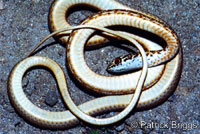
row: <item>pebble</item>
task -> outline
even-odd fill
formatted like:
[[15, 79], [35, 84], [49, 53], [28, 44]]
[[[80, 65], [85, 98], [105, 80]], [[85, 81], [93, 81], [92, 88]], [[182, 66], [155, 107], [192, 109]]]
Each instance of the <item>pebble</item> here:
[[24, 79], [22, 85], [23, 88], [26, 88], [28, 86], [29, 82], [29, 80], [28, 79]]
[[125, 126], [124, 123], [120, 125], [121, 126], [116, 127], [116, 130], [119, 132], [123, 130]]
[[35, 3], [39, 3], [41, 1], [39, 0], [31, 0]]
[[116, 130], [108, 129], [107, 130], [108, 133], [117, 134], [118, 132]]
[[0, 10], [4, 9], [4, 4], [3, 0], [0, 0]]
[[6, 132], [0, 132], [0, 134], [9, 134]]
[[21, 121], [17, 119], [17, 120], [14, 121], [14, 126], [16, 127], [20, 125], [21, 123]]
[[45, 102], [48, 106], [53, 107], [58, 101], [58, 96], [56, 92], [56, 90], [50, 90], [47, 94], [45, 100]]
[[124, 130], [120, 133], [123, 134], [127, 134], [129, 133], [125, 130]]

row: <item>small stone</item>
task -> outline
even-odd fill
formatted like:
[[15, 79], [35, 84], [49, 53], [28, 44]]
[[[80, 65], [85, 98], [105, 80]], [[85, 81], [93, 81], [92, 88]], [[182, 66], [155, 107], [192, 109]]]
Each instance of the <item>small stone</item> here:
[[7, 133], [9, 134], [13, 134], [17, 132], [13, 130], [12, 130]]
[[6, 132], [0, 132], [0, 134], [9, 134]]
[[118, 132], [116, 130], [108, 129], [107, 130], [108, 133], [116, 134]]
[[116, 130], [119, 132], [123, 130], [125, 126], [124, 123], [120, 125], [121, 126], [116, 127]]
[[129, 133], [125, 130], [124, 130], [120, 133], [123, 134], [127, 134]]
[[29, 80], [28, 79], [24, 79], [22, 85], [23, 88], [26, 88], [28, 86], [29, 82]]
[[10, 113], [14, 113], [15, 111], [15, 109], [9, 105], [6, 104], [4, 107], [4, 109]]
[[39, 0], [31, 0], [35, 3], [39, 3], [41, 1]]
[[4, 4], [3, 0], [0, 0], [0, 10], [4, 9]]
[[18, 118], [17, 120], [14, 121], [14, 125], [15, 127], [20, 126], [21, 122]]
[[0, 61], [0, 62], [4, 62], [5, 60], [5, 58], [1, 58]]
[[45, 103], [49, 106], [53, 107], [58, 101], [58, 97], [56, 91], [54, 90], [50, 90], [47, 94], [45, 99]]

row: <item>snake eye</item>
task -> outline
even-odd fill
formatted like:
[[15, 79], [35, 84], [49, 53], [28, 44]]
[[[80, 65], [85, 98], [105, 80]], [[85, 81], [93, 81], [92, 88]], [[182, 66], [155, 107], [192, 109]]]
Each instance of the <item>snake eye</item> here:
[[121, 58], [116, 58], [114, 62], [116, 65], [120, 64], [121, 62]]

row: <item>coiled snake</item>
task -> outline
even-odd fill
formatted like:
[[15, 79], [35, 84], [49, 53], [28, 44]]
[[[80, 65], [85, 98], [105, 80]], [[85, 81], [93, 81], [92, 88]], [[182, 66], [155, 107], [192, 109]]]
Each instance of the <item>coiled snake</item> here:
[[[105, 125], [117, 122], [130, 113], [137, 103], [137, 108], [148, 108], [156, 105], [167, 99], [176, 87], [180, 78], [182, 67], [182, 50], [177, 36], [173, 31], [166, 23], [154, 16], [135, 10], [131, 9], [112, 0], [55, 0], [51, 7], [49, 18], [49, 22], [52, 32], [56, 31], [43, 40], [38, 46], [44, 41], [50, 37], [65, 32], [65, 34], [71, 33], [70, 38], [64, 35], [61, 39], [62, 42], [66, 43], [67, 49], [67, 64], [70, 71], [79, 82], [86, 87], [97, 92], [107, 94], [127, 94], [125, 95], [114, 95], [97, 98], [82, 104], [78, 107], [74, 104], [69, 94], [64, 74], [61, 68], [55, 62], [48, 58], [39, 56], [34, 56], [26, 58], [18, 63], [13, 69], [9, 76], [8, 89], [8, 94], [13, 105], [20, 114], [28, 120], [39, 126], [50, 128], [66, 128], [74, 125], [78, 123], [78, 118], [95, 125]], [[89, 69], [84, 59], [84, 46], [88, 39], [94, 32], [95, 30], [99, 30], [110, 36], [116, 36], [129, 41], [135, 45], [139, 50], [141, 55], [138, 61], [140, 61], [136, 67], [143, 68], [142, 71], [116, 76], [103, 76], [95, 73]], [[56, 112], [52, 112], [41, 109], [30, 102], [24, 93], [22, 87], [22, 79], [25, 72], [33, 66], [44, 66], [50, 69], [54, 73], [62, 96], [70, 111]], [[115, 10], [109, 10], [100, 12], [88, 18], [79, 26], [71, 27], [65, 19], [67, 11], [76, 4], [83, 4], [94, 7], [101, 10], [112, 9], [117, 9]], [[133, 34], [110, 30], [103, 27], [113, 26], [113, 25], [134, 27], [140, 29], [156, 34], [165, 40], [168, 46], [162, 50], [160, 46], [148, 40]], [[117, 109], [120, 109], [125, 108], [122, 112], [110, 118], [100, 119], [89, 116], [105, 111]], [[88, 48], [95, 41], [104, 41], [105, 39], [95, 35], [87, 44]], [[154, 50], [159, 50], [154, 52], [156, 54], [150, 53], [146, 54], [140, 44], [144, 44], [149, 51]], [[111, 67], [119, 66], [123, 64], [122, 61], [114, 62], [118, 65], [111, 65]], [[148, 68], [148, 74], [147, 71], [147, 62], [149, 66], [156, 66], [154, 67]], [[147, 89], [141, 92], [142, 87]], [[135, 93], [133, 95], [129, 93]]]

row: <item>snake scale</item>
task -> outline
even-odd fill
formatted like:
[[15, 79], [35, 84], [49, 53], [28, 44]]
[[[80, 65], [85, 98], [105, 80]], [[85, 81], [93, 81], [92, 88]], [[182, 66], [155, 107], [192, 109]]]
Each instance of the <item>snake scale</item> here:
[[[176, 88], [179, 81], [182, 69], [182, 49], [178, 37], [166, 23], [158, 18], [146, 13], [131, 9], [112, 0], [55, 0], [51, 7], [49, 17], [49, 23], [51, 31], [54, 32], [50, 37], [65, 32], [67, 34], [71, 33], [70, 37], [66, 36], [61, 37], [61, 41], [66, 44], [67, 50], [67, 64], [70, 71], [79, 82], [86, 87], [97, 92], [105, 94], [116, 94], [114, 95], [100, 97], [82, 104], [77, 107], [72, 101], [68, 91], [64, 74], [62, 70], [57, 63], [46, 57], [36, 56], [29, 57], [24, 59], [17, 64], [10, 73], [8, 85], [8, 94], [13, 105], [21, 116], [38, 126], [49, 128], [67, 128], [73, 126], [79, 122], [78, 118], [86, 122], [96, 125], [105, 125], [117, 122], [126, 116], [135, 106], [140, 109], [145, 109], [160, 104], [170, 96]], [[140, 67], [144, 68], [140, 71], [116, 76], [107, 76], [99, 75], [90, 70], [84, 58], [84, 46], [95, 30], [99, 30], [111, 36], [116, 36], [129, 41], [139, 49], [140, 53]], [[44, 66], [48, 68], [54, 73], [62, 96], [70, 111], [52, 112], [41, 109], [30, 102], [23, 91], [22, 86], [22, 79], [25, 72], [33, 66]], [[72, 6], [82, 4], [93, 7], [100, 10], [108, 10], [106, 11], [102, 11], [88, 18], [79, 25], [81, 26], [71, 27], [66, 20], [66, 13]], [[163, 49], [157, 44], [133, 34], [110, 30], [103, 27], [113, 26], [113, 25], [134, 27], [153, 33], [162, 38], [166, 41], [167, 47]], [[89, 116], [90, 115], [95, 115], [107, 111], [121, 109], [125, 108], [124, 110], [115, 116], [108, 118], [100, 119]], [[156, 53], [159, 58], [155, 58], [151, 59], [151, 53], [145, 54], [143, 49], [139, 44], [144, 44], [148, 51], [157, 50]], [[95, 42], [100, 42], [105, 40], [104, 38], [97, 36], [93, 36], [87, 44], [87, 48]], [[157, 65], [147, 69], [147, 62], [150, 64], [156, 62]], [[144, 89], [141, 93], [142, 85]], [[66, 31], [68, 30], [73, 30], [75, 31]]]

